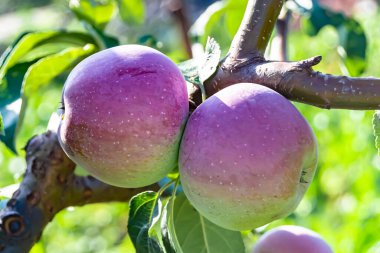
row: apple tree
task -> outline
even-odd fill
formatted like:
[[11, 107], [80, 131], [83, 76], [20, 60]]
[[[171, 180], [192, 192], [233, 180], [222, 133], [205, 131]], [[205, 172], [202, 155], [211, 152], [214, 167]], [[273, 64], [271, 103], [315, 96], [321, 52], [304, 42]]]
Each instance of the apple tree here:
[[[340, 4], [329, 7], [330, 1], [267, 0], [223, 1], [212, 2], [171, 0], [154, 2], [138, 0], [72, 0], [67, 3], [73, 19], [83, 26], [79, 30], [68, 27], [61, 29], [23, 32], [9, 45], [0, 58], [0, 129], [5, 157], [25, 157], [26, 169], [15, 186], [5, 188], [0, 213], [0, 252], [45, 252], [40, 242], [49, 236], [43, 231], [61, 214], [75, 206], [106, 202], [127, 202], [124, 230], [128, 232], [119, 236], [131, 241], [136, 252], [181, 252], [185, 253], [206, 252], [333, 252], [377, 252], [380, 242], [376, 236], [379, 226], [379, 173], [372, 168], [355, 170], [359, 166], [380, 168], [375, 148], [379, 148], [380, 113], [368, 111], [380, 108], [380, 79], [366, 76], [380, 76], [377, 66], [376, 31], [368, 32], [365, 27], [375, 27], [380, 18], [374, 11], [370, 18], [355, 14], [353, 9], [342, 12]], [[151, 31], [144, 30], [157, 9], [170, 16], [171, 25], [151, 23]], [[43, 113], [43, 129], [25, 131], [32, 117]], [[44, 100], [52, 102], [57, 110], [33, 108]], [[312, 228], [321, 234], [296, 226], [280, 226], [262, 235], [267, 228], [290, 223]], [[123, 31], [112, 29], [117, 26], [128, 27]], [[322, 109], [345, 109], [327, 112]], [[321, 54], [328, 59], [324, 64]]]

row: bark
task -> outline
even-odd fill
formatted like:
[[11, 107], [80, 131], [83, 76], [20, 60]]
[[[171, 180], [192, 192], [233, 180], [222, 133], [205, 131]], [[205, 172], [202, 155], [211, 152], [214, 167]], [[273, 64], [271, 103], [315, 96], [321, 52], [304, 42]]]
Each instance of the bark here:
[[[215, 74], [205, 82], [205, 89], [208, 97], [220, 90], [236, 83], [247, 82], [261, 84], [274, 90], [291, 100], [327, 109], [334, 108], [340, 109], [371, 110], [380, 108], [380, 79], [371, 77], [361, 78], [356, 78], [345, 76], [335, 76], [314, 71], [312, 67], [316, 65], [323, 59], [319, 56], [301, 61], [293, 62], [268, 61], [264, 59], [263, 55], [274, 27], [274, 23], [277, 19], [284, 1], [280, 0], [249, 0], [241, 25], [233, 40], [232, 45], [227, 55], [221, 62]], [[198, 106], [201, 102], [200, 90], [196, 90], [190, 97]]]
[[56, 213], [69, 206], [79, 206], [91, 203], [117, 201], [127, 201], [136, 194], [148, 190], [159, 190], [158, 185], [153, 185], [141, 188], [129, 189], [114, 187], [101, 182], [90, 176], [78, 176], [74, 174], [75, 165], [65, 154], [59, 144], [56, 134], [50, 131], [43, 134], [33, 137], [26, 146], [26, 156], [27, 166], [25, 174], [19, 188], [8, 202], [6, 207], [0, 211], [0, 220], [1, 224], [0, 237], [0, 252], [13, 253], [19, 253], [28, 252], [39, 239], [45, 227], [54, 217]]

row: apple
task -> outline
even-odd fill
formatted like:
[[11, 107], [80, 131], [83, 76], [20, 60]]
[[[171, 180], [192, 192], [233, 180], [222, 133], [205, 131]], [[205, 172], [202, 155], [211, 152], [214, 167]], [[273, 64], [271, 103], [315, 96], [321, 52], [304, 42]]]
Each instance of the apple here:
[[109, 184], [121, 187], [135, 188], [145, 186], [157, 182], [177, 166], [179, 144], [189, 111], [188, 97], [186, 83], [179, 69], [168, 57], [156, 50], [148, 47], [137, 45], [124, 45], [101, 51], [85, 59], [73, 69], [64, 85], [62, 99], [64, 110], [58, 132], [60, 142], [63, 149], [73, 161], [87, 170], [95, 177]]
[[263, 235], [257, 242], [253, 249], [252, 253], [333, 253], [331, 247], [326, 243], [322, 237], [313, 231], [303, 227], [295, 226], [280, 226], [280, 227], [270, 230]]
[[304, 118], [288, 100], [278, 93], [261, 85], [250, 83], [239, 83], [226, 88], [218, 92], [209, 98], [196, 109], [189, 118], [181, 143], [179, 158], [179, 168], [183, 190], [189, 200], [198, 211], [209, 220], [222, 227], [233, 230], [244, 230], [253, 229], [290, 214], [299, 203], [313, 178], [317, 162], [317, 143], [312, 130]]

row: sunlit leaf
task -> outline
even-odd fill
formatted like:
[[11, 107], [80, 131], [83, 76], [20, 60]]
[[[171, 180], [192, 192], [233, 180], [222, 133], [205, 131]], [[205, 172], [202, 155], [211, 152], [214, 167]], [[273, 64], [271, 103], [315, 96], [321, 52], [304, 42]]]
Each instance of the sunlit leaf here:
[[229, 0], [227, 4], [227, 11], [225, 15], [225, 21], [227, 29], [230, 35], [233, 36], [235, 35], [239, 27], [243, 17], [248, 0], [242, 0], [238, 1], [234, 0]]
[[228, 33], [226, 33], [225, 20], [225, 15], [228, 10], [227, 5], [227, 1], [217, 1], [210, 5], [199, 17], [192, 26], [190, 30], [190, 34], [194, 37], [198, 39], [201, 44], [205, 44], [209, 36], [213, 37], [220, 42], [222, 42], [222, 48], [228, 48], [233, 37]]
[[99, 29], [103, 30], [108, 23], [114, 15], [116, 9], [116, 5], [114, 1], [110, 0], [70, 0], [69, 7], [74, 13], [78, 19], [87, 21], [95, 27]]
[[178, 64], [178, 66], [184, 76], [185, 80], [193, 84], [198, 86], [202, 84], [200, 80], [198, 68], [198, 64], [196, 60], [192, 59]]
[[[2, 55], [0, 61], [1, 65], [0, 72], [0, 80], [3, 80], [6, 73], [8, 69], [20, 62], [31, 61], [47, 55], [46, 53], [49, 52], [55, 53], [57, 50], [51, 50], [51, 44], [57, 44], [64, 43], [71, 46], [75, 45], [80, 46], [90, 43], [94, 44], [95, 43], [91, 36], [81, 33], [76, 32], [56, 31], [48, 31], [46, 32], [32, 32], [26, 33], [22, 35], [10, 46], [7, 49]], [[44, 46], [46, 44], [50, 45], [46, 51], [45, 50]], [[36, 53], [35, 51], [38, 47], [42, 52]]]
[[95, 46], [91, 44], [88, 44], [83, 47], [76, 47], [68, 48], [59, 53], [48, 56], [41, 59], [31, 66], [26, 73], [23, 82], [23, 94], [26, 98], [30, 96], [44, 85], [48, 84], [53, 79], [60, 74], [74, 63], [83, 57], [92, 53], [95, 51]]
[[210, 77], [214, 74], [217, 69], [221, 55], [221, 52], [219, 44], [212, 38], [209, 37], [205, 48], [205, 54], [199, 67], [198, 66], [199, 77], [201, 82], [203, 83]]
[[155, 224], [156, 219], [159, 219], [161, 212], [161, 202], [157, 193], [151, 191], [147, 191], [134, 196], [131, 200], [129, 205], [130, 207], [128, 223], [128, 231], [132, 241], [135, 247], [137, 252], [142, 253], [159, 253], [163, 252], [163, 251], [159, 243], [156, 239], [151, 237], [149, 234], [152, 224]]
[[145, 11], [144, 2], [143, 0], [117, 0], [117, 2], [119, 7], [119, 11], [120, 15], [124, 22], [128, 23], [129, 24], [139, 24], [143, 23], [145, 15]]
[[301, 13], [305, 16], [304, 29], [308, 35], [315, 36], [324, 26], [330, 25], [336, 28], [339, 36], [339, 43], [338, 52], [344, 64], [344, 71], [346, 75], [357, 76], [363, 73], [367, 65], [366, 56], [367, 41], [366, 36], [362, 27], [354, 18], [347, 17], [342, 13], [334, 12], [319, 5], [318, 1], [313, 1], [312, 8], [305, 11]]
[[180, 245], [176, 236], [174, 228], [173, 217], [174, 197], [171, 197], [164, 207], [164, 210], [162, 216], [163, 216], [161, 224], [162, 237], [164, 246], [167, 253], [183, 253]]
[[174, 218], [173, 220], [176, 237], [182, 249], [183, 253], [205, 252], [206, 253], [230, 253], [245, 252], [245, 247], [240, 232], [228, 230], [220, 227], [209, 221], [200, 215], [188, 201], [184, 194], [182, 194], [176, 197], [174, 205]]
[[352, 19], [347, 19], [346, 22], [337, 28], [338, 30], [340, 45], [344, 50], [345, 54], [340, 54], [350, 75], [353, 76], [357, 76], [361, 75], [364, 71], [367, 65], [366, 56], [367, 40], [363, 29], [360, 24], [356, 21]]
[[50, 32], [32, 33], [27, 33], [20, 36], [20, 38], [16, 39], [15, 43], [9, 47], [3, 54], [1, 60], [0, 79], [3, 79], [6, 72], [10, 68], [16, 64], [18, 60], [22, 57], [38, 44], [42, 41], [47, 39], [57, 34], [57, 31], [48, 31]]
[[4, 79], [5, 80], [4, 84], [0, 88], [0, 111], [3, 117], [4, 128], [5, 136], [0, 136], [0, 140], [11, 150], [16, 153], [15, 141], [15, 137], [17, 133], [16, 129], [19, 123], [19, 116], [21, 108], [21, 89], [22, 83], [24, 76], [28, 69], [34, 62], [29, 62], [25, 63], [18, 64], [10, 68], [7, 72]]
[[91, 24], [87, 22], [84, 21], [83, 23], [85, 28], [92, 36], [101, 49], [104, 49], [114, 47], [119, 45], [119, 42], [117, 38], [107, 35], [101, 30], [95, 27]]

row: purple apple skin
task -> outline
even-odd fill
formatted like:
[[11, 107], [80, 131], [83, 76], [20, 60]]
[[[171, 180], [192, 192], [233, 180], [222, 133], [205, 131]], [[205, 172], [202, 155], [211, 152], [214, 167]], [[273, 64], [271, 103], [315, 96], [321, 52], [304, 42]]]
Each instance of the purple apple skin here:
[[134, 45], [117, 46], [100, 52], [89, 57], [76, 66], [70, 74], [65, 84], [63, 91], [64, 114], [58, 131], [61, 145], [69, 157], [75, 162], [87, 170], [95, 177], [109, 184], [121, 187], [135, 188], [145, 186], [158, 181], [177, 166], [179, 143], [189, 111], [187, 89], [185, 81], [179, 69], [169, 58], [156, 50], [144, 46]]
[[281, 226], [271, 230], [264, 234], [257, 242], [253, 249], [252, 253], [333, 253], [331, 247], [326, 243], [322, 237], [313, 231], [302, 227], [296, 226]]
[[179, 164], [182, 185], [186, 195], [195, 208], [205, 217], [219, 226], [233, 230], [246, 230], [256, 228], [279, 218], [286, 216], [294, 210], [303, 196], [313, 178], [317, 162], [317, 145], [315, 137], [311, 128], [302, 116], [290, 102], [278, 93], [266, 87], [250, 83], [241, 83], [225, 88], [209, 98], [196, 109], [190, 117], [186, 126], [180, 149]]

